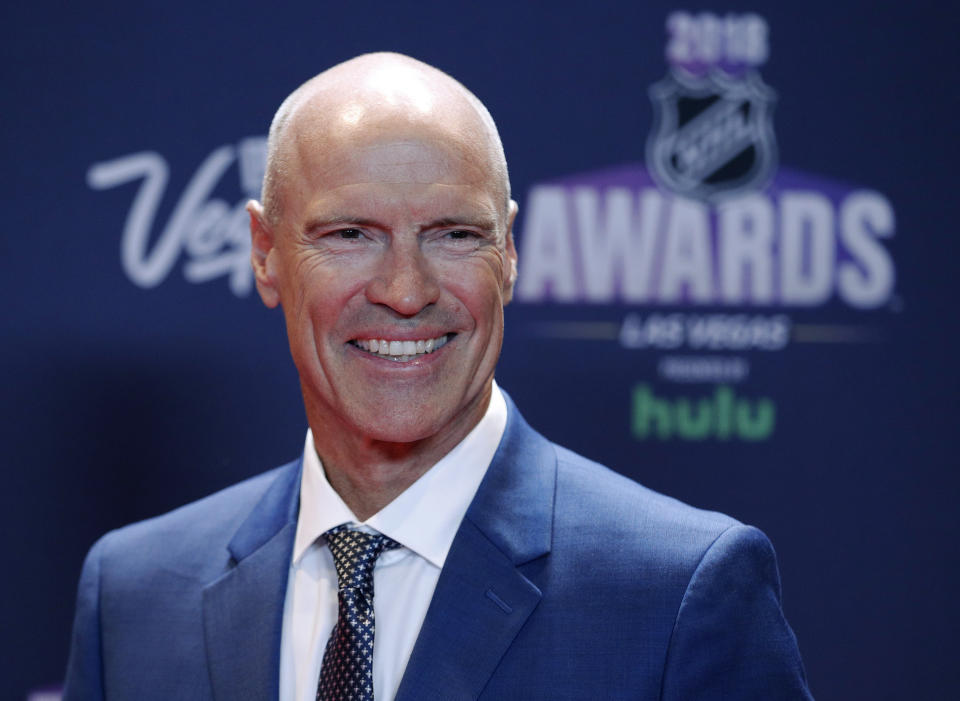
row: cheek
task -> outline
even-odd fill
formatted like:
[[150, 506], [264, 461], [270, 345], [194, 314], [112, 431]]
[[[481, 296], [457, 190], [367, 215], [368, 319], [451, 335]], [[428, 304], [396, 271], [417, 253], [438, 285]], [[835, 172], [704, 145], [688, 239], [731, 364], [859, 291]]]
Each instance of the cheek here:
[[505, 255], [502, 251], [492, 248], [488, 250], [478, 251], [474, 256], [446, 261], [439, 267], [439, 276], [447, 289], [453, 290], [459, 299], [472, 301], [467, 305], [473, 309], [477, 301], [481, 304], [495, 300], [498, 305], [502, 307], [502, 295], [504, 280]]
[[484, 344], [488, 343], [490, 338], [502, 333], [503, 319], [503, 302], [502, 291], [494, 275], [488, 269], [479, 271], [479, 274], [469, 275], [462, 271], [459, 277], [454, 282], [447, 286], [460, 310], [472, 319], [475, 330], [481, 337], [476, 340]]
[[317, 256], [305, 256], [298, 259], [295, 274], [290, 277], [286, 286], [283, 303], [287, 311], [288, 322], [292, 320], [305, 330], [308, 325], [318, 330], [332, 328], [349, 308], [362, 298], [365, 284], [369, 277], [368, 265], [363, 260], [336, 259]]

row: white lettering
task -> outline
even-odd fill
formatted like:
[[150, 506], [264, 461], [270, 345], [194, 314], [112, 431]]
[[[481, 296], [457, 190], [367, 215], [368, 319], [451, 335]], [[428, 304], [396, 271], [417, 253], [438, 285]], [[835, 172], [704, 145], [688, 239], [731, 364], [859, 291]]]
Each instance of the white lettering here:
[[[516, 293], [521, 301], [675, 304], [679, 303], [769, 306], [815, 306], [836, 295], [852, 307], [869, 308], [880, 305], [891, 296], [895, 279], [893, 260], [880, 240], [894, 235], [894, 216], [890, 204], [879, 194], [865, 191], [853, 192], [838, 207], [817, 191], [799, 190], [783, 192], [777, 200], [757, 191], [724, 201], [712, 208], [694, 200], [665, 196], [658, 188], [642, 188], [549, 185], [532, 190], [521, 245], [521, 274]], [[201, 226], [203, 236], [192, 246], [215, 245], [220, 235]]]
[[646, 348], [675, 349], [684, 344], [684, 335], [683, 314], [662, 315], [658, 314], [651, 314], [645, 321], [640, 315], [631, 313], [626, 316], [621, 327], [620, 336], [620, 342], [623, 347], [634, 349]]
[[746, 359], [739, 357], [695, 356], [665, 356], [658, 362], [657, 369], [659, 376], [672, 382], [687, 383], [720, 382], [740, 382], [747, 378], [749, 371], [749, 364]]
[[517, 297], [527, 301], [538, 301], [548, 296], [557, 301], [574, 301], [577, 296], [574, 262], [565, 188], [557, 186], [538, 186], [530, 192], [528, 210], [525, 218], [521, 244], [520, 271], [517, 283]]
[[634, 193], [626, 188], [611, 188], [605, 192], [603, 213], [601, 217], [599, 190], [588, 187], [579, 187], [573, 190], [573, 202], [578, 234], [580, 257], [583, 269], [584, 297], [591, 302], [610, 302], [619, 290], [625, 300], [633, 302], [645, 301], [649, 294], [654, 254], [656, 228], [661, 215], [663, 198], [656, 190], [645, 190], [640, 199], [639, 216], [635, 218]]
[[147, 253], [148, 239], [157, 208], [167, 183], [169, 170], [166, 161], [158, 154], [151, 152], [142, 152], [102, 163], [94, 164], [87, 173], [87, 184], [94, 189], [108, 189], [142, 177], [143, 182], [135, 197], [124, 226], [121, 243], [121, 262], [123, 269], [133, 283], [144, 288], [150, 288], [160, 283], [166, 276], [178, 253], [179, 242], [169, 237], [161, 237], [151, 254]]
[[688, 64], [692, 63], [715, 64], [720, 63], [759, 66], [767, 60], [769, 53], [768, 28], [765, 19], [753, 13], [741, 15], [729, 14], [721, 18], [713, 13], [703, 12], [693, 16], [689, 12], [676, 11], [668, 16], [666, 25], [669, 36], [666, 52], [667, 58], [671, 63]]
[[712, 260], [706, 207], [701, 203], [680, 197], [673, 199], [666, 233], [665, 248], [659, 290], [659, 300], [665, 302], [679, 302], [684, 291], [688, 292], [693, 302], [709, 302], [713, 294]]
[[[230, 288], [238, 297], [248, 294], [252, 286], [252, 271], [249, 264], [250, 243], [243, 200], [233, 207], [211, 196], [226, 171], [237, 160], [237, 148], [224, 146], [215, 150], [204, 160], [183, 192], [166, 224], [151, 247], [150, 242], [158, 208], [168, 182], [169, 168], [164, 158], [154, 152], [143, 152], [92, 165], [87, 174], [88, 185], [95, 189], [113, 188], [139, 178], [143, 179], [126, 219], [121, 240], [121, 264], [129, 279], [140, 287], [151, 288], [166, 280], [182, 249], [190, 258], [183, 270], [188, 282], [204, 282], [226, 274], [230, 276]], [[248, 138], [241, 142], [241, 175], [250, 181], [263, 167], [254, 161], [263, 159], [262, 138]]]
[[632, 257], [631, 252], [632, 207], [633, 199], [631, 191], [625, 188], [612, 188], [606, 191], [603, 217], [599, 211], [600, 191], [590, 187], [578, 187], [573, 190], [573, 203], [580, 245], [579, 249], [583, 270], [584, 295], [587, 300], [597, 302], [609, 302], [613, 298], [616, 285], [622, 275], [624, 261]]
[[718, 208], [719, 221], [720, 289], [722, 301], [732, 304], [748, 303], [757, 304], [769, 304], [773, 299], [773, 257], [774, 211], [770, 199], [758, 194], [748, 194], [723, 203]]
[[629, 313], [625, 317], [620, 329], [619, 340], [623, 348], [636, 349], [654, 348], [659, 349], [675, 349], [684, 346], [690, 349], [716, 351], [751, 350], [778, 351], [786, 347], [790, 341], [791, 322], [788, 316], [780, 314], [771, 316], [738, 314], [686, 314], [680, 313], [664, 314], [652, 313], [645, 318], [635, 313]]
[[790, 319], [784, 315], [777, 315], [769, 317], [740, 315], [691, 315], [686, 318], [687, 341], [690, 348], [717, 350], [737, 350], [754, 349], [771, 351], [783, 349], [789, 341]]
[[877, 238], [893, 237], [895, 225], [893, 210], [888, 201], [876, 192], [859, 191], [849, 195], [842, 204], [840, 214], [840, 233], [842, 242], [855, 261], [839, 263], [838, 287], [841, 297], [852, 306], [860, 308], [874, 308], [886, 302], [892, 293], [895, 278], [893, 263], [888, 251], [878, 243]]
[[833, 211], [829, 200], [819, 193], [807, 191], [792, 191], [783, 193], [780, 200], [780, 291], [782, 300], [785, 304], [811, 306], [825, 302], [831, 294], [836, 253], [833, 220]]

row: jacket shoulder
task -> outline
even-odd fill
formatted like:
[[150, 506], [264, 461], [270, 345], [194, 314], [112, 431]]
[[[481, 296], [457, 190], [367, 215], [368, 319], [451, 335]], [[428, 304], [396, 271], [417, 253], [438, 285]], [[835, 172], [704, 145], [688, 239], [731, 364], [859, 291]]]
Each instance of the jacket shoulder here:
[[227, 546], [233, 536], [271, 487], [279, 480], [293, 480], [299, 469], [299, 461], [295, 461], [225, 488], [210, 495], [161, 515], [125, 526], [104, 535], [94, 547], [98, 549], [104, 570], [117, 571], [110, 564], [119, 561], [123, 570], [132, 574], [158, 568], [180, 573], [191, 578], [205, 577], [205, 573], [221, 570], [229, 555]]
[[682, 569], [688, 577], [714, 542], [729, 530], [743, 526], [739, 521], [719, 512], [700, 509], [654, 491], [602, 465], [555, 444], [557, 459], [557, 481], [555, 534], [562, 543], [567, 535], [570, 541], [594, 544], [604, 542], [610, 543], [610, 556], [638, 560], [654, 566], [659, 563], [666, 570]]

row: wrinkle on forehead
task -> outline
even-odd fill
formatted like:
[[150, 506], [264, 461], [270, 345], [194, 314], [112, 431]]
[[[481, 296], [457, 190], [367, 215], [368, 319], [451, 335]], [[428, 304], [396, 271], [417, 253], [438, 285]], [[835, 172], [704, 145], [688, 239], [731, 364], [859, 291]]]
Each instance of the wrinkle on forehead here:
[[328, 183], [349, 179], [358, 169], [385, 182], [400, 181], [429, 183], [449, 181], [450, 174], [456, 173], [470, 182], [482, 184], [494, 191], [499, 189], [495, 174], [488, 166], [489, 158], [482, 145], [463, 135], [446, 131], [434, 125], [401, 125], [395, 118], [384, 124], [372, 122], [356, 125], [343, 125], [320, 132], [306, 131], [295, 140], [295, 152], [291, 156], [291, 171], [295, 179]]
[[[414, 140], [376, 142], [355, 147], [350, 154], [356, 162], [363, 164], [367, 173], [381, 182], [411, 182], [425, 184], [443, 182], [446, 174], [450, 172], [454, 161], [466, 162], [469, 166], [470, 161], [446, 149], [440, 148], [434, 143]], [[474, 178], [483, 177], [478, 168]]]

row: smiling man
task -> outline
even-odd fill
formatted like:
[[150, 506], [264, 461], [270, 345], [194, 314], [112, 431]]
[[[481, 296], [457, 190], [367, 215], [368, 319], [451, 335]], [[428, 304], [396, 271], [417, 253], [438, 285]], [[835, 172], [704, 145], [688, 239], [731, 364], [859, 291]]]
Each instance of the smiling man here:
[[645, 489], [544, 439], [532, 430], [493, 380], [503, 335], [503, 306], [509, 301], [517, 270], [511, 228], [518, 208], [510, 198], [506, 164], [495, 125], [483, 105], [460, 84], [432, 67], [397, 54], [371, 54], [337, 65], [303, 85], [282, 104], [271, 126], [262, 204], [251, 201], [252, 261], [259, 293], [266, 306], [282, 308], [310, 427], [301, 459], [161, 517], [109, 533], [92, 548], [81, 576], [66, 699], [444, 699], [809, 699], [795, 639], [781, 612], [778, 575], [772, 548], [763, 534], [720, 514], [699, 511]]
[[503, 304], [508, 300], [516, 272], [516, 255], [510, 230], [517, 207], [509, 199], [504, 156], [494, 124], [479, 101], [443, 74], [396, 56], [367, 56], [333, 68], [297, 90], [281, 107], [271, 130], [265, 204], [250, 203], [256, 283], [265, 304], [284, 308], [292, 356], [300, 374], [308, 420], [329, 481], [358, 517], [365, 518], [384, 507], [465, 437], [487, 411], [503, 332]]

